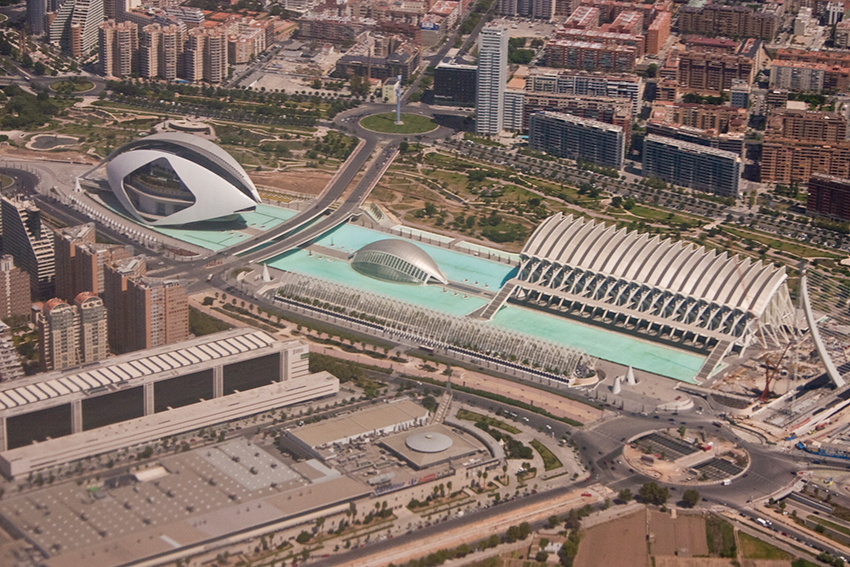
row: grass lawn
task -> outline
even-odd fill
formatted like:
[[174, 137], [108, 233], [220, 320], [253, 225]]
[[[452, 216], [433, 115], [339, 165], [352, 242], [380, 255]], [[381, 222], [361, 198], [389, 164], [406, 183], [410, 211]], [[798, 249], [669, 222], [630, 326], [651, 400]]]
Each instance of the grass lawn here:
[[475, 412], [463, 409], [460, 409], [457, 414], [458, 419], [476, 422], [482, 422], [491, 427], [496, 427], [514, 435], [520, 433], [520, 430], [500, 420]]
[[792, 562], [792, 567], [818, 567], [818, 564], [808, 561], [802, 558], [799, 558]]
[[545, 472], [546, 471], [554, 470], [561, 467], [562, 465], [561, 461], [542, 443], [536, 439], [531, 441], [532, 447], [538, 452], [543, 460]]
[[776, 238], [767, 234], [751, 230], [742, 230], [725, 224], [721, 226], [724, 233], [738, 237], [742, 239], [749, 239], [758, 242], [776, 250], [784, 251], [801, 257], [810, 258], [814, 257], [835, 258], [839, 258], [840, 256], [821, 249], [796, 243], [792, 241]]
[[415, 134], [429, 132], [439, 127], [431, 118], [415, 114], [401, 114], [403, 124], [395, 125], [396, 113], [386, 113], [368, 116], [364, 118], [360, 121], [360, 125], [367, 129], [379, 132], [394, 134]]
[[68, 80], [55, 82], [51, 86], [52, 89], [59, 92], [67, 91], [74, 92], [84, 92], [94, 88], [94, 84], [91, 81], [77, 80], [72, 81]]
[[651, 220], [678, 225], [685, 223], [691, 226], [698, 226], [704, 222], [696, 217], [689, 215], [678, 214], [671, 211], [658, 209], [636, 204], [628, 211], [633, 215]]
[[5, 188], [11, 186], [14, 182], [14, 181], [11, 177], [4, 175], [0, 175], [0, 187]]
[[743, 532], [738, 533], [741, 546], [741, 550], [744, 558], [751, 559], [779, 560], [784, 561], [790, 560], [791, 556], [784, 551], [764, 541], [755, 538]]

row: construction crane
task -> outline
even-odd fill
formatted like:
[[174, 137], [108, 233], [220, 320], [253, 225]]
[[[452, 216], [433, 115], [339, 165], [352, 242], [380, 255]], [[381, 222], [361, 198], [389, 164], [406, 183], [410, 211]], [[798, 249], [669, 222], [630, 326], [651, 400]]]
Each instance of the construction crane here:
[[783, 360], [788, 350], [792, 346], [793, 340], [787, 344], [781, 355], [774, 364], [767, 356], [764, 357], [764, 361], [766, 369], [765, 374], [765, 387], [759, 398], [759, 402], [766, 402], [769, 400], [770, 392], [770, 386], [780, 368], [781, 361]]

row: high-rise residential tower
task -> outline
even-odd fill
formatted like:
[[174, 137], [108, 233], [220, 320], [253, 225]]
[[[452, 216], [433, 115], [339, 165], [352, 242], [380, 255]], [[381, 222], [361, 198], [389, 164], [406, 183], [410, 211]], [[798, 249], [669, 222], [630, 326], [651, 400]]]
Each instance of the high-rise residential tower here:
[[105, 358], [109, 355], [107, 312], [103, 302], [98, 296], [90, 292], [82, 292], [74, 299], [74, 305], [79, 314], [79, 350], [82, 363], [96, 362]]
[[114, 351], [121, 353], [167, 345], [187, 339], [189, 335], [188, 326], [188, 302], [185, 288], [178, 281], [145, 277], [146, 264], [144, 255], [115, 262], [106, 268], [105, 290], [104, 295], [110, 320], [110, 343]]
[[2, 243], [3, 253], [12, 255], [16, 264], [29, 274], [31, 293], [38, 298], [51, 298], [54, 293], [55, 262], [52, 233], [42, 226], [39, 209], [30, 201], [2, 197], [0, 208], [2, 215]]
[[479, 36], [478, 69], [476, 101], [476, 132], [480, 134], [499, 134], [503, 129], [504, 92], [506, 87], [507, 76], [508, 30], [499, 26], [487, 26], [482, 29]]
[[0, 320], [16, 315], [28, 315], [31, 307], [30, 288], [30, 278], [27, 273], [14, 266], [14, 258], [10, 255], [4, 255], [0, 260]]
[[37, 317], [42, 367], [45, 371], [54, 370], [60, 370], [81, 364], [79, 349], [79, 310], [59, 299], [55, 298], [46, 302]]
[[67, 0], [57, 7], [50, 23], [49, 36], [50, 42], [59, 46], [74, 58], [78, 58], [88, 55], [90, 51], [98, 45], [99, 35], [99, 28], [104, 18], [104, 5], [103, 0]]
[[138, 26], [132, 22], [125, 22], [117, 23], [113, 20], [109, 20], [101, 24], [99, 31], [99, 46], [101, 74], [107, 77], [127, 77], [138, 70], [139, 43]]
[[55, 286], [55, 296], [71, 303], [81, 293], [87, 291], [102, 295], [104, 291], [104, 271], [107, 264], [133, 256], [134, 251], [132, 246], [111, 245], [96, 242], [96, 232], [94, 222], [61, 229], [54, 232], [54, 242], [56, 269]]
[[27, 0], [26, 5], [26, 15], [28, 24], [32, 35], [40, 35], [44, 34], [45, 30], [44, 24], [47, 5], [46, 0]]

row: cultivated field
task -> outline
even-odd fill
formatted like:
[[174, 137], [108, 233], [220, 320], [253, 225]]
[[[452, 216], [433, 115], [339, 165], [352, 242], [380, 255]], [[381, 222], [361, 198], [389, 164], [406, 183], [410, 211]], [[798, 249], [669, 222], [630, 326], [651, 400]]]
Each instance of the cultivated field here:
[[[645, 541], [646, 529], [646, 513], [642, 511], [626, 517], [594, 526], [584, 532], [573, 567], [646, 567], [648, 563], [647, 548]], [[611, 544], [616, 541], [616, 545]]]

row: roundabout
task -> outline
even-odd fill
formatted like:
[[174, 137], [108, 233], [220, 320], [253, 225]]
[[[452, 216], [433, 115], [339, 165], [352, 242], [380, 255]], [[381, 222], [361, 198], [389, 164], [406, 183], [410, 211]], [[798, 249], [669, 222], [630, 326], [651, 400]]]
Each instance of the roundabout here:
[[435, 130], [440, 127], [432, 118], [418, 114], [402, 113], [401, 118], [402, 124], [396, 124], [396, 114], [391, 112], [366, 116], [359, 121], [359, 125], [363, 128], [372, 131], [387, 134], [424, 134]]
[[74, 78], [64, 79], [50, 83], [50, 89], [56, 92], [68, 94], [83, 93], [93, 90], [96, 86], [93, 82], [83, 79], [72, 77]]
[[749, 467], [750, 461], [749, 453], [742, 447], [728, 439], [699, 430], [695, 431], [682, 427], [678, 429], [652, 430], [639, 434], [623, 447], [623, 457], [630, 467], [644, 475], [668, 484], [690, 485], [727, 484], [744, 474]]

